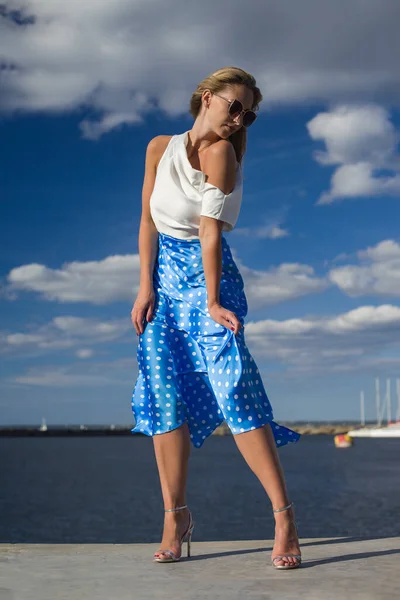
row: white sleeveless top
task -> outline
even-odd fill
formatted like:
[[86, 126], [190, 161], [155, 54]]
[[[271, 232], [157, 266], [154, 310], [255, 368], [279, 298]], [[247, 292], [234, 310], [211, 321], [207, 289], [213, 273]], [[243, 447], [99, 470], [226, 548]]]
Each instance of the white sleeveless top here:
[[234, 227], [238, 218], [242, 200], [243, 182], [241, 165], [237, 167], [235, 188], [230, 194], [226, 195], [216, 186], [206, 182], [204, 173], [193, 168], [187, 156], [188, 130], [186, 132], [172, 136], [158, 164], [154, 187], [150, 200], [150, 213], [158, 231], [170, 236], [183, 239], [194, 239], [199, 237], [200, 216], [207, 216], [224, 221], [222, 231], [231, 231]]

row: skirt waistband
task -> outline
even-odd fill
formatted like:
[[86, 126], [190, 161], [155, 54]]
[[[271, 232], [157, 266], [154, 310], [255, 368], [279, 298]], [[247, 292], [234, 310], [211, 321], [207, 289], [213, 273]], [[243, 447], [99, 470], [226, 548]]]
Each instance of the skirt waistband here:
[[[163, 233], [158, 231], [158, 235], [159, 239], [172, 242], [190, 246], [192, 244], [200, 245], [200, 238], [189, 239], [177, 238], [168, 234]], [[223, 244], [227, 244], [227, 240], [223, 234], [221, 234], [221, 239]]]

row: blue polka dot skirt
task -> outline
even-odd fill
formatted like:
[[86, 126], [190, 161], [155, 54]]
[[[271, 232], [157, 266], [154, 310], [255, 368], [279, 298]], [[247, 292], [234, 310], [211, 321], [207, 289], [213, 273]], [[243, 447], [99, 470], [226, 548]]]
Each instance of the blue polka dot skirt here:
[[187, 421], [192, 444], [199, 449], [207, 437], [225, 420], [233, 434], [239, 434], [270, 423], [278, 447], [298, 441], [300, 434], [274, 422], [272, 409], [256, 364], [245, 343], [244, 318], [248, 312], [243, 280], [233, 258], [226, 238], [222, 234], [222, 271], [220, 285], [220, 304], [236, 314], [242, 325], [237, 334], [212, 319], [208, 311], [206, 285], [200, 240], [183, 240], [159, 232], [158, 253], [155, 264], [153, 278], [155, 301], [152, 321], [144, 321], [145, 330], [139, 337], [137, 352], [138, 374], [132, 398], [132, 408], [136, 426], [130, 431], [151, 436], [171, 431]]

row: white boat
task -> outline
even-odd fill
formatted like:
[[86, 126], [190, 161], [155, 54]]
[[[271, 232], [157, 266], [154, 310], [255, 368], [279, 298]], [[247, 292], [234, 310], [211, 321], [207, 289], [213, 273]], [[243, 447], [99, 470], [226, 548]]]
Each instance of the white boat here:
[[[386, 392], [383, 407], [381, 401], [380, 382], [377, 377], [375, 380], [376, 398], [376, 406], [377, 420], [376, 425], [369, 427], [365, 427], [365, 417], [364, 394], [362, 390], [360, 395], [361, 405], [361, 427], [347, 432], [347, 436], [354, 437], [383, 438], [400, 438], [400, 379], [396, 379], [397, 399], [396, 421], [392, 421], [391, 412], [391, 391], [390, 378], [386, 382]], [[385, 410], [387, 414], [386, 425], [382, 424], [383, 417]]]
[[41, 432], [47, 431], [48, 428], [46, 422], [45, 418], [43, 416], [42, 421], [42, 422], [39, 428], [39, 431], [43, 431]]
[[383, 438], [400, 438], [400, 421], [395, 423], [391, 423], [386, 426], [382, 427], [376, 427], [356, 429], [347, 432], [350, 437], [360, 437]]

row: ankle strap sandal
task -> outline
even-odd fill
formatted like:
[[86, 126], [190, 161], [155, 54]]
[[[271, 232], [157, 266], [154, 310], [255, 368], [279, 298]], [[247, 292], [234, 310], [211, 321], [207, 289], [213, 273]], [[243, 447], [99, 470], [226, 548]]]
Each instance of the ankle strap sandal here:
[[[189, 510], [189, 522], [186, 530], [183, 534], [178, 544], [179, 548], [178, 553], [171, 549], [161, 550], [161, 549], [156, 552], [153, 557], [153, 562], [166, 563], [172, 562], [176, 562], [180, 561], [182, 553], [182, 545], [186, 539], [187, 545], [187, 557], [190, 558], [191, 554], [191, 540], [194, 528], [194, 523], [191, 512]], [[172, 512], [181, 510], [187, 508], [187, 504], [182, 506], [168, 509], [164, 509], [165, 512]]]
[[[299, 568], [301, 564], [301, 554], [294, 554], [286, 553], [288, 554], [278, 555], [271, 558], [271, 562], [273, 567], [280, 570], [286, 570], [290, 569]], [[293, 564], [276, 565], [274, 561], [282, 561], [282, 558], [293, 557], [298, 561]], [[288, 505], [277, 509], [273, 509], [273, 512], [277, 513], [283, 511], [287, 510], [295, 504], [291, 501]], [[296, 521], [293, 518], [293, 522], [295, 527], [297, 537], [298, 537]]]

